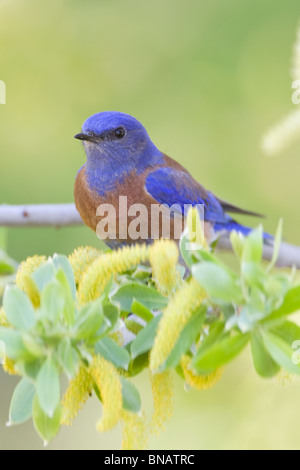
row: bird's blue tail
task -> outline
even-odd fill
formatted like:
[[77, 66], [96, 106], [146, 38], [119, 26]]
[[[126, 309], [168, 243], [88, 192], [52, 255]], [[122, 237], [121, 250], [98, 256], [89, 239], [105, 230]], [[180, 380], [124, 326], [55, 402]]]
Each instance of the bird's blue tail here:
[[[230, 232], [234, 230], [237, 232], [241, 233], [246, 236], [248, 236], [253, 229], [253, 228], [248, 227], [244, 226], [233, 220], [229, 220], [226, 224], [216, 223], [214, 224], [214, 228], [216, 232], [220, 232], [225, 230], [228, 232]], [[273, 236], [265, 232], [264, 233], [264, 239], [265, 241], [274, 239], [273, 238]]]

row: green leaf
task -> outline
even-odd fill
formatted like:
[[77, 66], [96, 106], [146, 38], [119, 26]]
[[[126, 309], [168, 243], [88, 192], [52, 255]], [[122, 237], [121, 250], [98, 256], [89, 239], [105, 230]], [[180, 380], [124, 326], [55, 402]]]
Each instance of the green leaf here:
[[272, 358], [266, 348], [264, 344], [263, 340], [261, 336], [258, 332], [253, 332], [251, 336], [251, 347], [252, 357], [255, 369], [258, 374], [259, 375], [265, 378], [269, 378], [275, 376], [279, 372], [280, 368], [276, 362]]
[[101, 300], [97, 300], [83, 307], [80, 311], [77, 319], [74, 326], [75, 332], [75, 336], [77, 340], [88, 340], [96, 335], [103, 322], [104, 318]]
[[34, 325], [35, 321], [35, 314], [34, 309], [29, 299], [26, 294], [16, 287], [7, 287], [5, 293], [3, 301], [3, 306], [9, 323], [17, 329], [26, 330], [30, 328]]
[[281, 317], [289, 315], [299, 310], [300, 310], [300, 286], [297, 286], [290, 289], [285, 296], [283, 302], [279, 308], [271, 313], [267, 318], [263, 320], [263, 323], [270, 322], [281, 318]]
[[300, 340], [300, 326], [290, 321], [284, 321], [277, 326], [270, 328], [271, 333], [272, 333], [286, 341], [287, 343], [291, 344], [295, 341]]
[[37, 431], [40, 436], [45, 442], [47, 444], [55, 437], [58, 432], [60, 427], [61, 413], [61, 406], [59, 402], [51, 417], [48, 416], [40, 405], [36, 394], [33, 401], [33, 419], [35, 427]]
[[37, 396], [40, 404], [43, 410], [50, 418], [53, 417], [55, 411], [60, 401], [60, 389], [59, 374], [56, 366], [53, 361], [52, 357], [48, 357], [41, 368], [39, 373], [37, 377], [36, 386]]
[[226, 270], [227, 269], [225, 265], [212, 253], [205, 250], [197, 250], [197, 255], [198, 257], [197, 261], [201, 260], [203, 262], [207, 262], [211, 263], [216, 264]]
[[61, 284], [56, 281], [48, 283], [43, 290], [41, 296], [41, 306], [44, 312], [43, 312], [49, 320], [51, 320], [54, 322], [58, 322], [59, 320], [65, 305], [64, 290]]
[[149, 363], [149, 353], [147, 352], [145, 353], [140, 355], [130, 362], [128, 370], [128, 374], [131, 378], [132, 377], [138, 374], [147, 367], [148, 367]]
[[266, 277], [266, 275], [264, 269], [258, 264], [254, 262], [249, 262], [251, 261], [245, 262], [243, 261], [241, 265], [242, 271], [242, 275], [245, 280], [249, 285], [254, 286], [262, 286], [265, 281]]
[[244, 239], [243, 244], [243, 249], [242, 260], [246, 262], [260, 263], [262, 258], [263, 250], [263, 230], [261, 225], [256, 229], [251, 231], [249, 235]]
[[132, 275], [135, 279], [143, 280], [148, 279], [150, 278], [152, 271], [150, 266], [140, 265], [138, 265], [136, 269]]
[[238, 259], [241, 260], [242, 258], [244, 244], [244, 240], [245, 238], [241, 233], [234, 230], [233, 229], [230, 233], [230, 239], [233, 250]]
[[112, 328], [116, 325], [116, 324], [119, 319], [119, 308], [115, 305], [111, 303], [107, 303], [103, 305], [103, 311], [105, 318], [109, 321], [111, 329]]
[[148, 323], [138, 334], [135, 339], [131, 344], [131, 355], [133, 359], [142, 354], [150, 350], [154, 343], [155, 337], [160, 319], [162, 318], [162, 314], [159, 314]]
[[72, 346], [69, 338], [65, 338], [64, 340], [60, 342], [56, 353], [56, 357], [62, 368], [66, 374], [70, 381], [75, 375], [78, 369], [79, 361], [79, 356], [76, 350]]
[[269, 332], [263, 332], [262, 334], [264, 343], [266, 348], [273, 359], [276, 363], [288, 372], [292, 374], [296, 374], [300, 375], [300, 364], [296, 361], [294, 361], [296, 351], [292, 348], [293, 344], [288, 343], [285, 340], [274, 334]]
[[52, 262], [52, 261], [48, 260], [47, 263], [46, 263], [41, 266], [31, 275], [40, 292], [42, 292], [42, 291], [46, 285], [54, 280], [56, 271]]
[[7, 357], [15, 361], [22, 361], [22, 360], [26, 361], [34, 359], [32, 355], [25, 346], [23, 341], [21, 332], [16, 331], [8, 328], [0, 327], [0, 340], [4, 342]]
[[[267, 298], [270, 305], [273, 305], [270, 303], [274, 302], [273, 310], [279, 306], [283, 301], [284, 297], [286, 293], [290, 287], [289, 285], [289, 280], [286, 278], [279, 278], [279, 276], [270, 275], [266, 276], [265, 281], [263, 285], [263, 290]], [[278, 303], [280, 300], [280, 304]]]
[[187, 228], [186, 228], [183, 233], [181, 237], [179, 246], [181, 255], [186, 265], [190, 268], [197, 260], [193, 251], [189, 248], [191, 244], [190, 240], [189, 240]]
[[139, 317], [148, 323], [150, 321], [154, 318], [153, 315], [150, 310], [139, 302], [135, 300], [134, 300], [131, 306], [131, 312]]
[[221, 338], [221, 339], [205, 350], [197, 353], [192, 362], [192, 366], [197, 374], [205, 374], [209, 373], [222, 366], [234, 359], [245, 347], [249, 341], [250, 337], [249, 333], [245, 334], [237, 334], [233, 336]]
[[72, 267], [67, 257], [63, 255], [61, 255], [55, 254], [53, 258], [53, 263], [57, 271], [61, 269], [63, 270], [66, 276], [71, 292], [73, 300], [76, 296], [76, 287], [74, 275]]
[[108, 298], [108, 297], [111, 291], [112, 291], [112, 287], [114, 283], [114, 277], [112, 274], [109, 280], [110, 281], [107, 281], [105, 286], [101, 294], [100, 298], [104, 301], [110, 300]]
[[33, 400], [35, 392], [35, 387], [33, 383], [24, 377], [18, 384], [15, 389], [12, 398], [10, 406], [9, 415], [9, 424], [20, 424], [26, 422], [32, 415], [32, 410]]
[[103, 337], [95, 346], [95, 350], [96, 354], [100, 354], [102, 356], [107, 360], [113, 363], [116, 367], [128, 370], [128, 366], [130, 361], [130, 356], [127, 350], [118, 345], [115, 341], [108, 337]]
[[27, 361], [18, 361], [14, 366], [17, 372], [22, 376], [28, 378], [30, 382], [35, 382], [39, 372], [43, 363], [44, 362], [40, 359], [33, 359], [35, 360]]
[[61, 268], [56, 274], [56, 278], [62, 286], [64, 291], [65, 305], [62, 313], [67, 325], [71, 326], [74, 324], [75, 318], [75, 306], [73, 297], [70, 285], [67, 277], [63, 269]]
[[207, 292], [211, 296], [216, 299], [219, 299], [226, 302], [234, 302], [239, 303], [242, 299], [242, 293], [241, 288], [238, 284], [238, 280], [236, 276], [230, 273], [225, 269], [219, 265], [209, 262], [201, 262], [192, 266], [192, 273], [195, 278]]
[[275, 265], [278, 258], [279, 253], [280, 249], [280, 245], [282, 240], [283, 224], [283, 219], [280, 219], [278, 225], [275, 236], [274, 243], [273, 254], [272, 259], [267, 269], [267, 272], [270, 272], [273, 268]]
[[164, 308], [168, 303], [168, 299], [159, 293], [156, 289], [137, 283], [130, 283], [121, 286], [112, 296], [112, 300], [119, 303], [122, 311], [131, 312], [131, 306], [134, 300], [140, 303], [150, 310], [160, 310]]
[[206, 317], [206, 307], [200, 306], [197, 311], [181, 332], [179, 338], [176, 343], [172, 351], [166, 360], [163, 366], [163, 369], [170, 369], [175, 368], [178, 364], [182, 356], [190, 347], [195, 341], [201, 330], [201, 328]]
[[[215, 321], [215, 322], [211, 324], [208, 334], [203, 338], [200, 345], [198, 350], [198, 354], [201, 354], [208, 349], [220, 339], [221, 335], [224, 336], [225, 321]], [[229, 333], [227, 333], [228, 337]]]
[[39, 338], [34, 337], [29, 333], [26, 332], [22, 334], [22, 338], [23, 342], [27, 349], [32, 355], [33, 356], [39, 358], [44, 357], [46, 352], [44, 346]]
[[14, 266], [13, 266], [6, 261], [2, 259], [0, 259], [0, 275], [7, 274], [12, 274], [16, 271], [15, 270]]
[[139, 392], [135, 386], [130, 382], [123, 377], [121, 377], [122, 391], [123, 407], [125, 410], [137, 413], [140, 411], [141, 407], [141, 398]]

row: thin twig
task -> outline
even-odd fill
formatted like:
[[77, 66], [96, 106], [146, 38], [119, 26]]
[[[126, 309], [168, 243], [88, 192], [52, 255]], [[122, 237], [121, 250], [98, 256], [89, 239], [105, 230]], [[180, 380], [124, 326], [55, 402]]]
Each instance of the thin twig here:
[[0, 205], [0, 226], [5, 227], [45, 227], [50, 226], [58, 228], [68, 226], [80, 225], [83, 224], [82, 220], [74, 204], [49, 204], [27, 205], [4, 205]]

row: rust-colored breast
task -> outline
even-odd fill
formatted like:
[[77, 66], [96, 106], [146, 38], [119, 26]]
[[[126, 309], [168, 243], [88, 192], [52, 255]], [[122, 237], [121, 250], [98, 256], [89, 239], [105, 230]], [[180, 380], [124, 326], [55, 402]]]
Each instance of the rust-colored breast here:
[[[104, 205], [110, 204], [115, 210], [116, 225], [114, 230], [113, 224], [107, 227], [109, 238], [119, 240], [126, 243], [137, 242], [142, 242], [146, 240], [132, 239], [131, 233], [134, 228], [131, 223], [139, 217], [142, 225], [148, 229], [147, 239], [151, 236], [151, 205], [158, 203], [144, 190], [145, 180], [148, 172], [138, 176], [135, 172], [130, 173], [123, 184], [116, 184], [115, 189], [106, 193], [105, 196], [100, 196], [97, 192], [90, 189], [87, 183], [84, 166], [78, 174], [75, 182], [74, 193], [75, 205], [85, 224], [98, 233], [98, 229], [103, 218], [107, 218], [107, 212], [103, 213], [104, 209]], [[141, 204], [147, 211], [138, 212], [136, 204]], [[141, 230], [138, 223], [135, 231]], [[123, 200], [126, 196], [126, 208]], [[113, 233], [109, 233], [111, 228]], [[145, 230], [143, 234], [145, 237]]]
[[90, 190], [87, 184], [85, 174], [85, 167], [84, 165], [78, 174], [75, 181], [74, 192], [74, 198], [76, 207], [79, 213], [85, 224], [91, 228], [92, 230], [96, 231], [97, 220], [96, 217], [96, 211], [99, 204], [96, 198], [98, 194]]
[[[165, 238], [178, 239], [184, 226], [184, 221], [176, 221], [176, 229], [174, 226], [174, 221], [177, 217], [170, 217], [169, 211], [160, 206], [161, 209], [158, 217], [153, 215], [153, 206], [158, 207], [158, 203], [145, 189], [145, 181], [149, 173], [155, 170], [156, 168], [151, 167], [142, 174], [137, 175], [135, 171], [129, 174], [124, 183], [120, 184], [117, 183], [114, 190], [106, 193], [105, 196], [100, 196], [97, 192], [90, 189], [87, 183], [84, 166], [77, 176], [74, 189], [75, 204], [85, 224], [95, 231], [100, 238], [104, 238], [104, 241], [108, 242], [107, 238], [116, 241], [116, 246], [120, 243], [141, 243], [154, 238]], [[104, 204], [108, 204], [114, 208], [115, 212], [115, 225], [112, 223], [107, 225], [106, 237], [101, 236], [99, 228], [104, 218], [107, 220], [107, 212], [103, 211]], [[188, 172], [182, 166], [170, 158], [166, 156], [164, 166], [168, 166]], [[205, 231], [208, 239], [212, 239], [211, 225], [205, 222]], [[133, 233], [138, 235], [140, 231], [141, 238], [133, 238]], [[127, 207], [124, 206], [124, 200], [120, 200], [126, 196]], [[142, 204], [141, 212], [139, 212], [137, 204]], [[169, 224], [170, 232], [166, 231], [167, 224]], [[102, 204], [102, 211], [98, 209]]]

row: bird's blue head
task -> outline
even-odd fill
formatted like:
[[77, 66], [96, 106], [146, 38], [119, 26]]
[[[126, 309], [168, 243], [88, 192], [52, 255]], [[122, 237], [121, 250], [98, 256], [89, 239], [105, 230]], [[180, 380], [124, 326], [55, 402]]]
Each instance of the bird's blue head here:
[[83, 123], [82, 132], [74, 137], [83, 141], [87, 157], [86, 172], [87, 179], [89, 186], [100, 194], [104, 194], [114, 187], [115, 183], [122, 183], [126, 177], [130, 172], [135, 171], [139, 174], [143, 172], [147, 168], [153, 166], [159, 163], [163, 160], [163, 155], [152, 142], [146, 130], [139, 121], [127, 114], [118, 112], [102, 112], [91, 116]]

